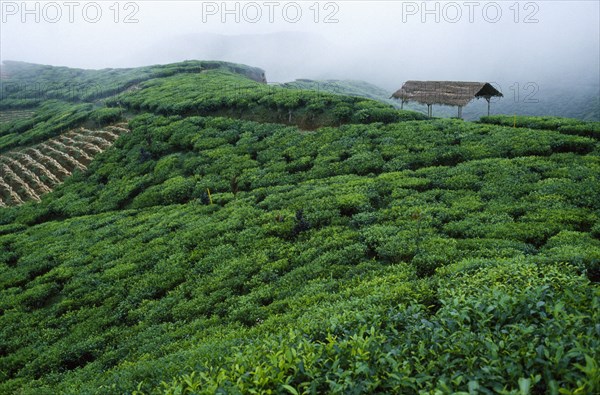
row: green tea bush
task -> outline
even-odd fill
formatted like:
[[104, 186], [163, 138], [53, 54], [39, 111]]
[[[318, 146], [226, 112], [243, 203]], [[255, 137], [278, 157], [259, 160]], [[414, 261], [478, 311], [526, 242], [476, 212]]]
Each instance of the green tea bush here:
[[480, 121], [484, 123], [508, 126], [514, 126], [524, 128], [548, 130], [557, 130], [563, 133], [579, 135], [589, 137], [600, 138], [600, 122], [589, 122], [572, 119], [556, 117], [511, 116], [499, 115], [482, 117]]
[[[521, 262], [508, 262], [494, 266], [489, 266], [470, 272], [448, 273], [440, 280], [453, 285], [440, 289], [441, 308], [434, 314], [428, 315], [424, 309], [416, 306], [395, 308], [385, 314], [375, 316], [362, 325], [354, 325], [354, 330], [320, 335], [293, 331], [244, 345], [217, 366], [206, 365], [196, 372], [162, 383], [161, 392], [183, 391], [240, 393], [254, 391], [271, 391], [277, 393], [411, 392], [448, 393], [476, 391], [510, 393], [559, 392], [570, 393], [581, 392], [590, 393], [600, 388], [597, 376], [598, 367], [594, 360], [596, 341], [583, 345], [574, 340], [580, 334], [589, 333], [594, 329], [585, 325], [579, 313], [594, 307], [569, 304], [577, 300], [598, 303], [598, 296], [585, 291], [585, 281], [580, 277], [564, 273], [566, 267], [552, 266], [542, 268]], [[567, 353], [564, 348], [565, 336], [573, 341]], [[487, 368], [479, 369], [484, 360]]]

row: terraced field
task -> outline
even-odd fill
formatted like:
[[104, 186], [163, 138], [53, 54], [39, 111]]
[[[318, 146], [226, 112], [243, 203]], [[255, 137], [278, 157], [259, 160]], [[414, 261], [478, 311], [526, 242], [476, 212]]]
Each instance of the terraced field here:
[[0, 207], [4, 207], [18, 205], [30, 200], [40, 201], [42, 196], [61, 183], [76, 170], [85, 170], [95, 155], [102, 152], [108, 148], [118, 139], [120, 135], [129, 131], [124, 123], [106, 127], [101, 130], [90, 130], [82, 128], [72, 130], [57, 137], [27, 148], [10, 151], [0, 156]]

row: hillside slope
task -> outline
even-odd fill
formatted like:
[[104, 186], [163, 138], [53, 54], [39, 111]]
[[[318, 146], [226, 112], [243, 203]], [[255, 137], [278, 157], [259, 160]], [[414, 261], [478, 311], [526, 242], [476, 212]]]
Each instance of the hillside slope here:
[[356, 80], [320, 80], [298, 79], [294, 81], [282, 84], [282, 86], [293, 89], [305, 89], [321, 91], [351, 96], [363, 97], [379, 101], [391, 105], [400, 107], [400, 104], [397, 100], [391, 99], [391, 93], [382, 88], [364, 81]]
[[[111, 146], [37, 202], [0, 209], [0, 393], [42, 394], [203, 393], [416, 393], [591, 394], [599, 391], [600, 253], [600, 152], [596, 124], [562, 120], [503, 126], [508, 119], [490, 118], [486, 124], [454, 120], [430, 120], [365, 99], [283, 88], [270, 88], [230, 72], [213, 70], [201, 73], [183, 73], [147, 80], [137, 88], [105, 99], [102, 110], [118, 109], [128, 120], [129, 133], [123, 133]], [[12, 148], [27, 149], [28, 140]], [[43, 135], [44, 125], [32, 125]], [[54, 127], [52, 138], [63, 133]]]
[[[241, 75], [258, 82], [267, 82], [264, 70], [258, 68], [232, 63], [217, 61], [188, 61], [164, 65], [149, 66], [136, 68], [89, 70], [60, 67], [5, 60], [2, 65], [2, 79], [0, 83], [2, 95], [2, 108], [28, 103], [36, 103], [51, 99], [71, 101], [93, 101], [119, 93], [134, 87], [139, 83], [150, 79], [164, 77], [184, 73], [197, 73], [209, 70], [222, 70]], [[25, 103], [19, 101], [24, 99]]]

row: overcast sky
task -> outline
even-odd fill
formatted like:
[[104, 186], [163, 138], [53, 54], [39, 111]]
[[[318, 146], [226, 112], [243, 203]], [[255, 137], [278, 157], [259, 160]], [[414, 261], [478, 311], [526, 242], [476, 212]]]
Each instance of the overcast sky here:
[[389, 86], [394, 80], [417, 79], [439, 79], [505, 81], [577, 81], [600, 84], [600, 10], [598, 1], [511, 1], [426, 2], [392, 1], [258, 1], [254, 2], [158, 1], [108, 2], [35, 2], [1, 1], [2, 13], [0, 59], [87, 68], [127, 67], [197, 58], [220, 58], [265, 68], [270, 80], [291, 80], [295, 78], [357, 78]]

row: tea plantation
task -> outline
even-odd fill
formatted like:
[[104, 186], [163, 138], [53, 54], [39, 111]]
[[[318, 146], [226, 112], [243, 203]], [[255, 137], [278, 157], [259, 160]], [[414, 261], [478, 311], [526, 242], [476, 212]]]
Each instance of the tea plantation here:
[[[97, 154], [84, 171], [78, 170], [38, 201], [0, 209], [0, 393], [12, 394], [453, 394], [600, 394], [600, 148], [597, 123], [555, 118], [496, 116], [475, 123], [452, 119], [430, 119], [368, 99], [261, 84], [240, 73], [241, 66], [195, 70], [188, 64], [161, 66], [174, 72], [162, 74], [144, 69], [112, 72], [124, 81], [135, 81], [135, 88], [115, 91], [103, 97], [55, 98], [38, 103], [28, 95], [6, 97], [4, 108], [31, 111], [30, 120], [16, 119], [1, 125], [0, 151], [23, 150], [75, 128], [128, 122], [128, 133], [121, 134], [111, 147]], [[103, 73], [79, 71], [83, 81], [110, 77]], [[64, 83], [72, 71], [59, 69], [52, 83]]]

